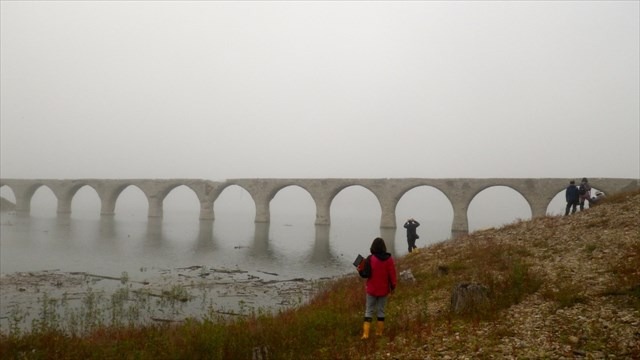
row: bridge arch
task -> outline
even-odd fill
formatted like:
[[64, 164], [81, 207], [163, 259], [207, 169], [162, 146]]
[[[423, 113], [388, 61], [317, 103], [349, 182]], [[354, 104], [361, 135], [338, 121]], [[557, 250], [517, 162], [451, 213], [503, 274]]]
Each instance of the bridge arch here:
[[[340, 248], [348, 248], [362, 241], [365, 246], [369, 246], [371, 241], [376, 237], [381, 236], [380, 229], [375, 227], [371, 227], [372, 221], [380, 218], [382, 210], [378, 198], [370, 188], [356, 184], [352, 184], [345, 186], [340, 186], [340, 190], [336, 193], [332, 193], [330, 216], [331, 216], [331, 232], [350, 234], [355, 238], [347, 239], [336, 239], [340, 244], [334, 245]], [[390, 250], [394, 248], [394, 242], [392, 238], [384, 237]], [[359, 229], [354, 233], [352, 229]]]
[[26, 214], [26, 215], [30, 214], [31, 204], [31, 200], [34, 194], [38, 189], [40, 187], [44, 185], [44, 183], [36, 181], [24, 183], [4, 183], [0, 182], [0, 186], [5, 186], [10, 189], [13, 194], [15, 198], [15, 209], [17, 213]]
[[98, 191], [90, 184], [86, 183], [77, 187], [70, 196], [71, 196], [69, 211], [71, 215], [78, 217], [91, 217], [87, 211], [89, 207], [87, 203], [88, 196], [89, 197], [93, 198], [93, 202], [95, 206], [95, 211], [94, 216], [98, 217], [100, 216], [101, 202]]
[[244, 215], [245, 211], [249, 212], [249, 216], [253, 215], [251, 221], [255, 222], [255, 212], [256, 206], [255, 201], [247, 189], [240, 185], [231, 183], [221, 187], [215, 197], [214, 212], [217, 213], [229, 214], [239, 212]]
[[130, 186], [135, 186], [131, 183], [125, 182], [118, 183], [114, 183], [107, 185], [103, 186], [98, 192], [101, 200], [101, 216], [115, 216], [115, 211], [116, 203], [120, 195], [126, 188]]
[[[191, 214], [198, 211], [201, 207], [201, 199], [199, 199], [196, 191], [187, 184], [174, 184], [164, 196], [162, 200], [163, 218], [174, 216], [176, 216], [181, 213], [187, 213]], [[194, 219], [198, 219], [199, 215]]]
[[199, 191], [202, 184], [180, 179], [174, 180], [152, 181], [139, 181], [135, 184], [146, 194], [149, 204], [149, 217], [162, 217], [164, 210], [164, 200], [174, 189], [183, 186], [191, 190], [198, 199], [202, 216], [202, 209], [206, 207], [208, 201], [206, 193]]
[[[274, 216], [300, 215], [298, 217], [312, 218], [315, 222], [316, 214], [316, 203], [307, 189], [297, 184], [280, 187], [269, 202], [269, 207], [270, 219], [272, 220]], [[295, 211], [290, 210], [295, 209]]]
[[[307, 189], [298, 185], [286, 185], [278, 188], [275, 194], [269, 202], [269, 209], [270, 223], [256, 223], [256, 234], [261, 228], [258, 226], [267, 226], [266, 232], [269, 234], [262, 240], [268, 244], [263, 243], [257, 248], [266, 248], [270, 249], [269, 254], [278, 249], [282, 252], [285, 252], [291, 256], [306, 256], [306, 250], [311, 246], [317, 245], [317, 239], [316, 235], [317, 229], [314, 223], [316, 215], [316, 206], [312, 197]], [[283, 243], [282, 240], [288, 238], [296, 240], [292, 243]]]
[[8, 185], [4, 184], [0, 186], [0, 196], [6, 200], [10, 202], [15, 206], [16, 202], [16, 196], [14, 190]]
[[419, 221], [424, 228], [428, 228], [431, 237], [422, 239], [423, 243], [432, 243], [447, 239], [451, 237], [451, 227], [453, 222], [454, 210], [451, 201], [446, 194], [436, 187], [427, 185], [418, 185], [404, 192], [398, 201], [395, 208], [396, 228], [396, 237], [400, 239], [405, 238], [406, 233], [403, 225], [408, 218], [414, 218]]
[[[360, 218], [360, 212], [362, 208], [361, 202], [365, 206], [369, 205], [372, 207], [371, 212], [377, 216], [381, 213], [380, 201], [378, 197], [370, 188], [357, 184], [350, 184], [352, 185], [340, 186], [339, 191], [331, 193], [331, 208], [330, 210], [332, 218], [335, 214], [341, 212], [348, 215], [351, 218]], [[341, 200], [342, 195], [348, 196], [347, 192], [359, 198], [355, 199], [356, 205], [352, 202], [348, 203]]]
[[510, 186], [495, 185], [486, 187], [475, 195], [469, 205], [467, 216], [469, 220], [469, 230], [472, 231], [492, 227], [496, 227], [519, 220], [531, 219], [532, 215], [532, 210], [531, 205], [522, 193]]
[[[277, 183], [272, 188], [267, 188], [264, 195], [257, 194], [254, 198], [256, 202], [256, 221], [261, 222], [270, 222], [271, 216], [271, 204], [274, 198], [283, 190], [290, 187], [295, 187], [301, 189], [308, 194], [313, 201], [313, 197], [305, 185], [291, 180], [286, 181]], [[257, 212], [259, 207], [261, 211]], [[257, 205], [260, 204], [260, 207]]]
[[[122, 214], [122, 209], [141, 209], [137, 205], [141, 203], [143, 207], [146, 205], [147, 217], [152, 218], [149, 213], [149, 205], [150, 207], [149, 199], [142, 189], [136, 183], [123, 183], [114, 188], [110, 195], [109, 202], [113, 197], [113, 208], [110, 214], [117, 218], [121, 216], [133, 216], [137, 213]], [[116, 208], [120, 211], [116, 213]], [[144, 202], [146, 199], [146, 204]]]
[[[411, 193], [421, 192], [423, 193], [422, 197], [439, 197], [445, 201], [453, 211], [452, 202], [446, 192], [442, 191], [439, 187], [431, 185], [424, 184], [422, 185], [414, 185], [405, 189], [402, 189], [398, 194], [397, 199], [395, 199], [394, 214], [398, 215], [397, 213], [398, 209], [397, 209], [401, 202], [406, 201], [407, 197], [411, 195]], [[399, 224], [404, 224], [406, 215], [402, 217], [398, 217], [396, 223]]]
[[34, 189], [35, 190], [31, 195], [30, 204], [31, 214], [37, 217], [44, 217], [48, 218], [52, 217], [56, 217], [60, 214], [56, 211], [60, 202], [56, 194], [51, 187], [45, 184], [43, 184]]
[[72, 205], [73, 199], [75, 195], [82, 187], [87, 186], [93, 187], [85, 181], [77, 181], [70, 184], [67, 184], [60, 182], [52, 184], [54, 193], [55, 193], [58, 199], [57, 212], [59, 215], [67, 217], [70, 216], [72, 209]]
[[514, 192], [522, 198], [526, 203], [530, 210], [532, 214], [536, 211], [535, 206], [535, 202], [532, 200], [538, 195], [531, 190], [535, 187], [531, 182], [527, 181], [516, 183], [509, 181], [505, 181], [503, 182], [497, 182], [484, 184], [476, 189], [471, 194], [471, 199], [470, 203], [480, 194], [487, 191], [487, 190], [505, 188], [510, 190]]

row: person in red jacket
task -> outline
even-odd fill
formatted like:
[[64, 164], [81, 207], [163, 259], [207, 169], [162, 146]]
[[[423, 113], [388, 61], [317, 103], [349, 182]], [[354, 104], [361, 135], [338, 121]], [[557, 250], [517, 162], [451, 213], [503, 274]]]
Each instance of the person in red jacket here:
[[397, 282], [395, 263], [391, 254], [387, 252], [386, 244], [382, 238], [378, 237], [374, 239], [370, 248], [371, 256], [366, 260], [362, 262], [369, 261], [371, 270], [370, 275], [366, 282], [366, 306], [364, 318], [363, 331], [362, 339], [368, 339], [372, 320], [375, 311], [377, 317], [376, 330], [376, 335], [381, 336], [384, 328], [385, 312], [385, 307], [387, 300], [387, 296], [395, 289]]

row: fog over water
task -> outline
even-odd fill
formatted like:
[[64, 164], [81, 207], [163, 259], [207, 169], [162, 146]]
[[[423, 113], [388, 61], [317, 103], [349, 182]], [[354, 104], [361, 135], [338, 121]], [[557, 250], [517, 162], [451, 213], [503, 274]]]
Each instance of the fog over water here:
[[[381, 209], [373, 194], [359, 186], [352, 186], [340, 192], [331, 205], [331, 226], [315, 226], [315, 205], [306, 191], [294, 185], [280, 191], [270, 203], [271, 223], [254, 223], [255, 207], [250, 195], [238, 186], [231, 186], [222, 193], [213, 206], [216, 218], [213, 222], [199, 221], [199, 204], [194, 193], [183, 185], [173, 190], [164, 201], [164, 218], [147, 218], [146, 199], [140, 190], [130, 186], [119, 196], [113, 218], [100, 217], [100, 203], [96, 193], [88, 187], [81, 188], [73, 199], [71, 218], [57, 218], [55, 196], [48, 188], [42, 187], [34, 194], [30, 217], [23, 218], [7, 213], [2, 214], [1, 273], [50, 269], [87, 272], [118, 276], [125, 270], [131, 275], [143, 268], [172, 268], [199, 265], [234, 267], [261, 266], [266, 271], [300, 274], [310, 278], [339, 274], [351, 271], [351, 260], [359, 253], [367, 253], [372, 238], [382, 235], [389, 243], [389, 250], [396, 256], [407, 254], [403, 221], [412, 216], [422, 223], [418, 245], [423, 246], [450, 238], [453, 211], [446, 197], [432, 187], [417, 187], [403, 196], [396, 210], [397, 226], [396, 230], [379, 228]], [[494, 187], [481, 192], [472, 202], [468, 211], [470, 231], [504, 224], [532, 217], [526, 201], [514, 191], [505, 187]], [[549, 206], [549, 214], [560, 214], [564, 208], [563, 193], [559, 193]], [[1, 196], [14, 201], [12, 193], [3, 187]]]

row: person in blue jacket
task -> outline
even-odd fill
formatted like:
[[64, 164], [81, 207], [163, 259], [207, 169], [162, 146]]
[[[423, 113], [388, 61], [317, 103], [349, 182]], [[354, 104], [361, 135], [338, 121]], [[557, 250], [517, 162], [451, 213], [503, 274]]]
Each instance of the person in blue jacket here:
[[565, 212], [565, 216], [569, 214], [570, 210], [572, 214], [576, 212], [577, 206], [579, 202], [579, 188], [575, 185], [575, 181], [571, 180], [569, 185], [566, 189], [565, 193], [566, 201], [567, 202]]

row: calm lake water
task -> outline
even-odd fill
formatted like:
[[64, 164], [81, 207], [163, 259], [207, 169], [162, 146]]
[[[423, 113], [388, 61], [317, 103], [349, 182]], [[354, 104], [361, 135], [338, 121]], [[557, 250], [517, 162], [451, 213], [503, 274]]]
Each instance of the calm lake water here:
[[[404, 229], [379, 229], [379, 221], [351, 219], [328, 226], [317, 226], [312, 223], [288, 222], [255, 223], [251, 221], [229, 218], [206, 222], [190, 219], [164, 219], [120, 220], [112, 218], [92, 220], [27, 217], [22, 218], [10, 213], [3, 213], [0, 229], [0, 272], [4, 274], [55, 269], [67, 272], [85, 272], [116, 277], [127, 271], [130, 277], [142, 276], [149, 269], [168, 269], [204, 265], [220, 268], [254, 268], [269, 272], [312, 279], [343, 274], [353, 270], [351, 263], [358, 253], [366, 254], [374, 237], [383, 235], [391, 252], [397, 255], [407, 253]], [[427, 231], [433, 227], [423, 222], [421, 240], [433, 238]]]

